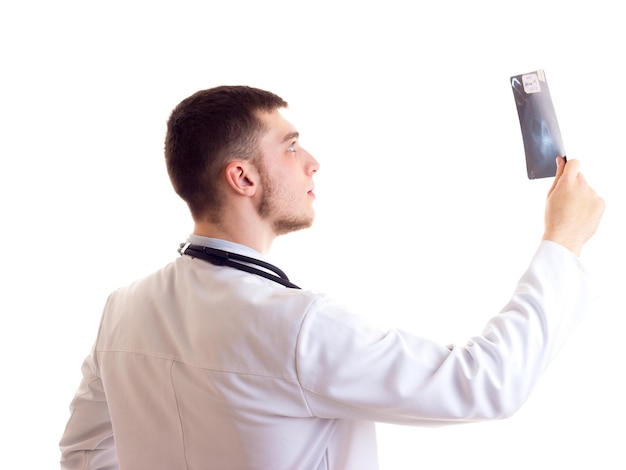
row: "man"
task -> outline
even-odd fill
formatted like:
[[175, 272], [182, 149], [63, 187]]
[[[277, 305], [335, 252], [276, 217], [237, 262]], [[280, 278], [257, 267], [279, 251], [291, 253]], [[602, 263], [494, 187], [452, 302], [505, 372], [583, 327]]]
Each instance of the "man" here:
[[64, 469], [361, 469], [376, 469], [375, 421], [419, 425], [510, 417], [525, 401], [537, 381], [591, 303], [587, 275], [577, 256], [598, 225], [605, 205], [579, 173], [579, 161], [557, 158], [558, 170], [546, 204], [545, 235], [509, 303], [466, 346], [450, 348], [401, 331], [378, 329], [323, 294], [298, 288], [263, 258], [276, 236], [310, 226], [314, 218], [313, 177], [320, 165], [298, 142], [298, 131], [280, 112], [288, 104], [272, 93], [248, 87], [221, 87], [197, 92], [176, 106], [168, 122], [165, 150], [168, 171], [176, 192], [187, 202], [196, 226], [181, 250], [182, 256], [155, 273], [113, 293], [107, 300], [95, 346], [83, 366], [83, 380], [71, 406], [71, 415], [60, 443]]

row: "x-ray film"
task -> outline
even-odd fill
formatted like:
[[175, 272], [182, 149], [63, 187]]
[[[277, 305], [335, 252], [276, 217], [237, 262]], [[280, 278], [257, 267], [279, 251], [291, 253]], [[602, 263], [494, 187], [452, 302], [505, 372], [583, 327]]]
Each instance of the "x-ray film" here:
[[551, 177], [555, 176], [556, 170], [556, 157], [566, 155], [555, 111], [546, 79], [543, 69], [511, 77], [511, 83], [520, 122], [526, 161], [528, 179]]

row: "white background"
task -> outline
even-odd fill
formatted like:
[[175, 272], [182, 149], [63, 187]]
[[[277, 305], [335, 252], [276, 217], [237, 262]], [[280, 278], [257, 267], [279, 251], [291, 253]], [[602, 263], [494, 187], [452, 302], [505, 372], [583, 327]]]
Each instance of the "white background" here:
[[164, 168], [162, 149], [166, 118], [180, 100], [199, 89], [225, 84], [245, 84], [268, 89], [289, 100], [304, 145], [323, 165], [316, 181], [318, 219], [312, 229], [278, 239], [270, 256], [297, 284], [331, 292], [380, 322], [450, 343], [464, 342], [504, 305], [541, 239], [544, 201], [551, 179], [528, 181], [509, 76], [544, 68], [549, 82], [569, 158], [579, 158], [587, 179], [607, 201], [607, 211], [597, 235], [582, 253], [602, 292], [596, 307], [558, 358], [521, 411], [509, 420], [433, 430], [382, 425], [378, 428], [382, 469], [481, 467], [487, 469], [624, 468], [622, 423], [626, 420], [623, 354], [624, 206], [624, 50], [626, 31], [618, 1], [486, 1], [401, 2], [339, 1], [69, 2], [4, 2], [0, 8], [1, 263], [0, 332], [2, 466], [13, 469], [58, 468], [58, 442], [69, 414], [68, 406], [79, 381], [80, 364], [92, 345], [104, 301], [110, 291], [175, 259], [177, 247], [193, 227], [186, 209], [171, 189]]

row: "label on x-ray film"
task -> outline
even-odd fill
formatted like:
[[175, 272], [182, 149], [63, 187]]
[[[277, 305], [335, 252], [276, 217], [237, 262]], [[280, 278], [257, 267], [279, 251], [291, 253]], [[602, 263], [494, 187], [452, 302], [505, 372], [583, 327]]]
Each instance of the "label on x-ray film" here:
[[537, 93], [541, 92], [541, 88], [538, 75], [535, 72], [530, 74], [526, 74], [522, 75], [522, 82], [525, 93]]

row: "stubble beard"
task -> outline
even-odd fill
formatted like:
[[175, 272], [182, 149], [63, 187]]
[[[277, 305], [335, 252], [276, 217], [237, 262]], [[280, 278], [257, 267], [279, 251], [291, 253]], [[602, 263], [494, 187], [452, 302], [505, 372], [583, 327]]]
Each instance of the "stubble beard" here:
[[281, 200], [286, 202], [282, 203], [283, 208], [289, 205], [286, 198], [281, 198], [277, 193], [276, 189], [277, 185], [274, 183], [261, 160], [257, 159], [256, 164], [260, 177], [262, 188], [262, 193], [261, 198], [257, 206], [257, 213], [263, 219], [271, 221], [272, 229], [277, 236], [308, 228], [312, 225], [314, 217], [302, 214], [295, 214], [289, 215], [285, 214], [281, 214]]

